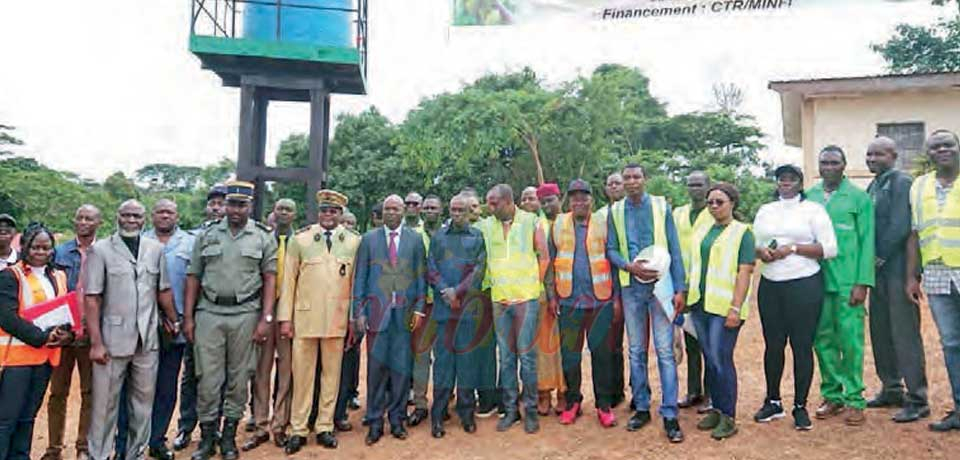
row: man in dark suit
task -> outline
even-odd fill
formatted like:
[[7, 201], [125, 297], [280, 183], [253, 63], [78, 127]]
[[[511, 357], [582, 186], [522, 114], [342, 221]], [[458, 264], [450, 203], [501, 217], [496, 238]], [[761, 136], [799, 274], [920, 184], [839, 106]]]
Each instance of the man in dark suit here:
[[384, 200], [383, 211], [384, 226], [372, 230], [363, 236], [356, 256], [352, 312], [355, 336], [367, 333], [367, 410], [365, 420], [369, 426], [366, 444], [371, 445], [377, 442], [383, 434], [383, 416], [386, 411], [391, 427], [391, 434], [399, 440], [408, 437], [404, 425], [406, 401], [409, 392], [413, 357], [412, 353], [411, 332], [419, 327], [423, 320], [426, 290], [425, 273], [426, 256], [422, 238], [415, 230], [401, 226], [405, 202], [398, 195], [391, 195]]
[[876, 288], [871, 291], [869, 320], [876, 370], [883, 389], [866, 406], [873, 408], [900, 406], [904, 407], [892, 417], [898, 423], [912, 422], [929, 415], [923, 344], [920, 329], [920, 314], [918, 308], [907, 299], [904, 283], [906, 271], [905, 243], [911, 231], [911, 214], [909, 197], [912, 181], [911, 176], [895, 168], [898, 155], [896, 143], [888, 137], [878, 137], [869, 145], [866, 156], [867, 166], [876, 176], [867, 189], [874, 202], [875, 214]]

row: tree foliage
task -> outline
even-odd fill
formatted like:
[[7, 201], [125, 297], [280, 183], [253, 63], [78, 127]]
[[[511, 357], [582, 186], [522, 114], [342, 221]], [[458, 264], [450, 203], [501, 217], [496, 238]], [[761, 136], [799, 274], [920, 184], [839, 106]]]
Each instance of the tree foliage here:
[[891, 72], [900, 74], [960, 71], [960, 0], [932, 0], [933, 5], [956, 5], [958, 14], [950, 18], [942, 18], [933, 25], [922, 25], [900, 24], [896, 27], [895, 34], [884, 43], [871, 45], [871, 48], [882, 56]]
[[9, 131], [13, 131], [15, 128], [11, 126], [0, 124], [0, 157], [11, 155], [13, 152], [7, 149], [7, 146], [16, 146], [23, 145], [23, 141], [20, 139], [9, 133]]

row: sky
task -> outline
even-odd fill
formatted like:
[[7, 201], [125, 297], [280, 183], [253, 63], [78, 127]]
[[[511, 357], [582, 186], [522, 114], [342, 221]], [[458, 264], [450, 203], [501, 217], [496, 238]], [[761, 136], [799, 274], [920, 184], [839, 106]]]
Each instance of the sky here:
[[[799, 161], [799, 149], [783, 146], [779, 97], [766, 86], [772, 80], [870, 75], [884, 73], [883, 62], [868, 46], [890, 37], [897, 22], [930, 23], [946, 12], [924, 0], [889, 3], [872, 0], [813, 1], [811, 6], [771, 12], [703, 17], [617, 21], [566, 20], [507, 27], [451, 28], [449, 0], [369, 0], [370, 32], [367, 96], [335, 95], [332, 99], [333, 114], [359, 112], [373, 105], [397, 124], [425, 97], [456, 90], [486, 73], [514, 71], [530, 65], [550, 86], [589, 73], [598, 65], [610, 62], [639, 67], [651, 80], [651, 93], [666, 103], [671, 114], [712, 109], [712, 85], [718, 82], [738, 84], [746, 95], [741, 111], [754, 117], [766, 136], [764, 156], [774, 162]], [[0, 0], [0, 42], [3, 46], [0, 74], [0, 123], [17, 127], [14, 134], [27, 144], [16, 151], [55, 168], [99, 180], [118, 170], [128, 174], [149, 163], [204, 165], [236, 156], [239, 89], [222, 87], [214, 73], [200, 69], [199, 60], [188, 51], [190, 0], [99, 0], [95, 2], [49, 2]], [[268, 116], [268, 162], [272, 162], [279, 144], [287, 135], [308, 130], [309, 113], [307, 104], [272, 103]]]

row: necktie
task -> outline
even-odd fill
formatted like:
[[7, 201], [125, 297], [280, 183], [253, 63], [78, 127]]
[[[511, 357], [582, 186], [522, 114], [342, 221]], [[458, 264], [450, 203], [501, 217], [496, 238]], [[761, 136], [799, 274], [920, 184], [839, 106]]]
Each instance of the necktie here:
[[391, 265], [395, 267], [397, 265], [398, 257], [396, 239], [398, 232], [394, 231], [389, 232], [390, 239], [388, 247], [389, 257]]
[[279, 240], [277, 258], [277, 274], [276, 281], [277, 285], [276, 292], [276, 296], [279, 300], [280, 294], [280, 290], [279, 286], [281, 286], [284, 273], [285, 243], [286, 235], [279, 235]]
[[326, 238], [326, 246], [329, 253], [332, 249], [332, 242], [331, 238], [332, 232], [328, 230], [324, 232], [324, 234]]

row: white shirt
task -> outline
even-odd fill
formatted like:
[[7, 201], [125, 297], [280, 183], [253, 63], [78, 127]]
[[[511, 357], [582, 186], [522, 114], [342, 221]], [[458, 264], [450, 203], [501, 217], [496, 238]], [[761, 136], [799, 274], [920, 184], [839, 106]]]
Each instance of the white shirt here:
[[53, 285], [50, 280], [46, 275], [46, 267], [31, 267], [32, 272], [37, 274], [41, 286], [44, 291], [45, 295], [48, 300], [54, 299], [56, 297], [56, 293]]
[[[799, 244], [821, 243], [824, 260], [837, 256], [837, 243], [832, 223], [828, 214], [822, 205], [806, 200], [801, 201], [798, 196], [792, 199], [781, 199], [761, 206], [756, 215], [753, 227], [757, 247], [768, 247], [774, 239], [778, 247]], [[816, 274], [820, 269], [819, 260], [796, 254], [790, 254], [784, 258], [773, 262], [762, 264], [761, 275], [771, 281], [785, 281], [805, 278]]]
[[389, 252], [389, 248], [391, 239], [391, 232], [396, 232], [395, 241], [398, 256], [400, 249], [400, 237], [403, 227], [403, 223], [396, 228], [397, 229], [391, 230], [385, 224], [384, 226], [386, 241], [388, 250]]
[[15, 264], [18, 260], [18, 255], [17, 249], [11, 248], [11, 252], [9, 256], [5, 258], [0, 258], [0, 270], [4, 270], [7, 266]]

